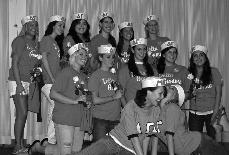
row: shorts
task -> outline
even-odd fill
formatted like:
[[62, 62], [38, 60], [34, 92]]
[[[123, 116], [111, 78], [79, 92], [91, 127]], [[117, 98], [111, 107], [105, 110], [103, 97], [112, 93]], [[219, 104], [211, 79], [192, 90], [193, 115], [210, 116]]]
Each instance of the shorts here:
[[[8, 82], [9, 86], [9, 89], [10, 97], [13, 97], [11, 96], [16, 95], [16, 88], [17, 86], [16, 81], [10, 81]], [[29, 82], [25, 82], [21, 81], [22, 85], [23, 86], [25, 91], [24, 90], [21, 94], [20, 92], [20, 95], [28, 95], [29, 93], [29, 89], [30, 83]]]

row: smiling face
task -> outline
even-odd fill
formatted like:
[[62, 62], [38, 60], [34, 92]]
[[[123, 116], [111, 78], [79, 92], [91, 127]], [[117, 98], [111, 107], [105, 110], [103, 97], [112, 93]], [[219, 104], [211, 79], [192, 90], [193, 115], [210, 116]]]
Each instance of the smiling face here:
[[54, 25], [53, 29], [53, 33], [55, 33], [57, 35], [62, 35], [60, 34], [64, 33], [65, 23], [63, 21], [59, 21]]
[[140, 45], [136, 45], [134, 48], [134, 55], [136, 60], [142, 62], [146, 55], [147, 50], [147, 46], [143, 44], [138, 44]]
[[145, 28], [149, 33], [150, 34], [156, 34], [156, 36], [159, 32], [159, 26], [157, 21], [153, 20], [152, 20], [148, 22]]
[[86, 63], [88, 58], [88, 54], [86, 50], [84, 49], [80, 49], [74, 53], [75, 55], [75, 63], [80, 66], [84, 66]]
[[99, 25], [102, 31], [106, 33], [109, 33], [114, 29], [115, 25], [113, 20], [111, 19], [113, 18], [107, 17], [103, 18], [100, 22]]
[[166, 54], [163, 54], [164, 59], [165, 57], [165, 62], [168, 63], [172, 64], [175, 63], [175, 62], [177, 58], [178, 53], [177, 52], [176, 48], [170, 48], [169, 50], [164, 53]]
[[158, 88], [157, 86], [157, 89], [153, 91], [148, 90], [147, 93], [147, 99], [151, 102], [146, 103], [145, 107], [148, 107], [159, 106], [160, 101], [164, 98], [164, 88], [163, 86], [159, 86]]
[[101, 60], [101, 67], [109, 68], [113, 67], [114, 63], [115, 55], [115, 53], [111, 53], [113, 54], [103, 54], [100, 56], [99, 57], [100, 62]]
[[86, 32], [87, 28], [87, 21], [83, 19], [82, 20], [81, 19], [77, 25], [76, 23], [75, 29], [76, 33], [80, 34], [84, 34]]
[[34, 36], [38, 34], [38, 22], [36, 21], [31, 21], [27, 23], [26, 24], [26, 34], [29, 35]]
[[195, 66], [203, 66], [206, 61], [206, 55], [201, 51], [195, 51], [193, 54], [193, 63], [197, 65]]
[[129, 27], [126, 27], [122, 29], [122, 35], [124, 40], [126, 40], [131, 41], [129, 40], [133, 39], [134, 31], [133, 33], [133, 28]]

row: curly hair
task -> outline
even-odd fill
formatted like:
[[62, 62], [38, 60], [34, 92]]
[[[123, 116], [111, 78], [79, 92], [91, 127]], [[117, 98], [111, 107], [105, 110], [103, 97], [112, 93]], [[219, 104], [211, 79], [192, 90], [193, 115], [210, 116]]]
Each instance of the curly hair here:
[[[130, 55], [128, 63], [128, 68], [131, 73], [133, 73], [133, 76], [143, 76], [139, 71], [136, 65], [135, 60], [134, 53], [132, 52], [130, 52]], [[146, 54], [143, 60], [143, 66], [145, 67], [146, 71], [146, 76], [153, 76], [154, 74], [154, 73], [152, 68], [148, 62], [148, 55]], [[133, 49], [137, 46], [135, 46], [131, 48], [133, 48]]]
[[[157, 70], [159, 74], [163, 74], [165, 69], [166, 64], [165, 63], [165, 57], [163, 57], [164, 54], [172, 48], [174, 48], [174, 47], [170, 47], [163, 49], [161, 52], [161, 56], [158, 60], [157, 66]], [[177, 49], [175, 48], [176, 50], [177, 54], [178, 53]]]
[[[211, 69], [210, 62], [206, 54], [204, 53], [203, 53], [205, 57], [206, 60], [204, 64], [203, 65], [203, 71], [201, 76], [200, 79], [202, 81], [202, 85], [205, 86], [206, 86], [212, 83], [213, 79], [212, 81], [212, 74]], [[193, 59], [193, 55], [192, 53], [190, 60], [190, 62], [188, 70], [192, 75], [193, 73], [194, 78], [198, 77], [197, 76], [197, 71], [196, 64], [195, 64]]]
[[[78, 36], [76, 31], [75, 30], [75, 26], [79, 24], [81, 23], [79, 22], [83, 19], [76, 19], [72, 21], [69, 31], [67, 35], [68, 36], [69, 34], [77, 45], [77, 43], [81, 43], [84, 41], [82, 40], [81, 40], [79, 36]], [[84, 34], [83, 33], [83, 37], [84, 37], [86, 42], [90, 42], [90, 26], [88, 22], [86, 20], [87, 28]]]
[[[108, 42], [114, 47], [116, 47], [116, 41], [114, 37], [110, 34], [109, 33]], [[99, 22], [99, 23], [103, 23], [105, 18], [101, 19]], [[112, 22], [113, 24], [114, 22], [114, 20], [110, 17], [106, 17], [106, 18], [110, 18]], [[102, 29], [100, 27], [99, 33], [102, 33]]]
[[[124, 39], [123, 36], [123, 30], [122, 28], [119, 32], [119, 41], [116, 49], [117, 53], [119, 56], [120, 57], [122, 57], [121, 54], [123, 50]], [[128, 50], [128, 54], [132, 53], [131, 52], [131, 46], [129, 46]], [[131, 39], [129, 40], [133, 40], [134, 38], [134, 31], [132, 28], [133, 35]]]
[[[64, 33], [60, 34], [62, 35], [57, 35], [55, 39], [55, 40], [57, 43], [59, 47], [60, 51], [60, 60], [64, 54], [63, 47]], [[45, 36], [51, 35], [53, 32], [53, 27], [59, 22], [57, 21], [52, 21], [54, 22], [50, 22], [48, 25], [44, 35]]]

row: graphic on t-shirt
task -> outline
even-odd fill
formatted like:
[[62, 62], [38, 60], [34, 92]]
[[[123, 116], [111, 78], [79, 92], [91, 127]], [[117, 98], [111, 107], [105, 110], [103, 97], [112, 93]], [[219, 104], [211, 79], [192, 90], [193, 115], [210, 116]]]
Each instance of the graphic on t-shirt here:
[[138, 123], [136, 127], [137, 127], [137, 130], [139, 134], [146, 133], [146, 134], [151, 132], [154, 133], [160, 133], [161, 132], [159, 128], [159, 125], [162, 125], [164, 123], [161, 121], [162, 120], [158, 121], [155, 123], [153, 122], [149, 123], [151, 122], [146, 123], [146, 131], [144, 131], [146, 132], [142, 131], [141, 125], [140, 127], [140, 123]]
[[159, 74], [159, 77], [162, 78], [163, 82], [165, 85], [170, 84], [177, 84], [181, 85], [182, 83], [183, 82], [179, 79], [174, 78], [174, 74], [166, 73], [164, 74]]
[[125, 63], [127, 63], [129, 60], [130, 54], [127, 54], [129, 53], [125, 51], [124, 53], [124, 50], [121, 54], [121, 61]]
[[140, 74], [144, 76], [134, 76], [132, 72], [131, 71], [130, 75], [132, 78], [135, 77], [137, 82], [140, 82], [146, 78], [147, 77], [143, 77], [147, 74], [145, 72], [141, 72], [140, 70]]
[[117, 90], [116, 87], [113, 86], [113, 83], [116, 82], [114, 79], [110, 78], [102, 78], [102, 81], [104, 85], [107, 85], [107, 90], [116, 91]]
[[150, 57], [157, 58], [161, 56], [161, 53], [160, 53], [158, 48], [153, 46], [149, 47], [148, 48], [148, 53], [147, 51], [148, 57]]

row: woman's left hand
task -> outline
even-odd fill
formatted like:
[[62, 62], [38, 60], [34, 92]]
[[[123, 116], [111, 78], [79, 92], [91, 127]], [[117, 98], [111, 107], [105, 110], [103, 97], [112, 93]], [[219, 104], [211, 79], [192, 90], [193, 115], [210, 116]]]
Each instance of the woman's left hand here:
[[91, 108], [92, 104], [92, 102], [88, 101], [86, 103], [87, 106], [86, 106], [89, 110]]

